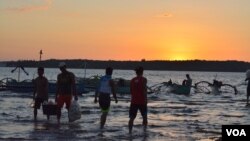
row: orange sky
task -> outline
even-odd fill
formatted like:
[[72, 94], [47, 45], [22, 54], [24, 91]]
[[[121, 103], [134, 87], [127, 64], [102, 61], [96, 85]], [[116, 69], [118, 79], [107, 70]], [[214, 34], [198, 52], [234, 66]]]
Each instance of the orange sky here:
[[235, 60], [250, 61], [250, 18], [249, 0], [242, 0], [238, 1], [232, 0], [164, 0], [126, 0], [122, 1], [112, 0], [93, 0], [89, 1], [75, 0], [70, 1], [66, 0], [27, 0], [23, 1], [15, 0], [0, 0], [0, 60], [38, 59], [40, 49], [44, 51], [43, 59], [95, 59], [110, 60], [140, 60], [144, 58], [147, 60], [184, 60], [189, 59], [224, 60]]

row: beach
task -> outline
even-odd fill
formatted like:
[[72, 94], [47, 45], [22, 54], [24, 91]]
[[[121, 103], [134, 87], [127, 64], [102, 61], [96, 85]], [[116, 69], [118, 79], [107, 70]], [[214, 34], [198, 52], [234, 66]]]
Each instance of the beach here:
[[[98, 104], [94, 104], [94, 92], [90, 92], [79, 97], [78, 103], [81, 105], [82, 118], [72, 123], [68, 123], [67, 110], [64, 108], [62, 112], [62, 120], [59, 126], [55, 116], [52, 116], [48, 122], [46, 116], [42, 114], [42, 110], [38, 110], [38, 118], [36, 122], [33, 119], [33, 110], [30, 106], [32, 99], [32, 93], [16, 93], [9, 91], [0, 91], [0, 140], [79, 140], [102, 140], [147, 141], [212, 141], [221, 137], [221, 126], [231, 124], [235, 125], [248, 124], [250, 120], [249, 116], [250, 112], [249, 108], [245, 107], [246, 91], [246, 86], [244, 82], [245, 77], [245, 73], [215, 72], [195, 72], [173, 71], [149, 71], [145, 70], [145, 76], [148, 80], [148, 86], [167, 81], [171, 78], [173, 82], [180, 83], [185, 79], [185, 74], [188, 72], [193, 80], [193, 83], [204, 80], [212, 82], [215, 77], [221, 81], [237, 86], [239, 94], [229, 93], [223, 93], [218, 95], [201, 93], [196, 93], [191, 88], [191, 94], [187, 96], [164, 92], [148, 95], [148, 128], [145, 130], [141, 124], [142, 120], [139, 112], [135, 121], [135, 126], [131, 135], [129, 134], [127, 125], [129, 120], [128, 113], [130, 102], [130, 95], [125, 95], [117, 94], [119, 102], [116, 104], [113, 100], [111, 103], [111, 109], [104, 129], [100, 130], [99, 127], [100, 110]], [[134, 70], [114, 70], [113, 77], [130, 79], [135, 76]], [[45, 69], [45, 76], [50, 80], [56, 80], [59, 69]], [[16, 74], [13, 74], [9, 71], [13, 68], [0, 68], [1, 79], [5, 77], [16, 77]], [[36, 75], [36, 68], [28, 68], [29, 76], [21, 75], [21, 79], [33, 79]], [[87, 70], [87, 77], [94, 75], [103, 75], [105, 70]], [[84, 77], [84, 69], [68, 69], [80, 77]], [[52, 93], [49, 100], [55, 100]]]

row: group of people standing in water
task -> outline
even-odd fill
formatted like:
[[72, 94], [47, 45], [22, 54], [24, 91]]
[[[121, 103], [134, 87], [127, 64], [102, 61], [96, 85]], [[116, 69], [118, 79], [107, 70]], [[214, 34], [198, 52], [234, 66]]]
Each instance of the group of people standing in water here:
[[[147, 79], [143, 75], [143, 71], [144, 71], [143, 67], [137, 67], [135, 70], [136, 76], [130, 81], [130, 85], [131, 101], [129, 111], [129, 120], [128, 125], [129, 129], [129, 133], [132, 133], [133, 124], [139, 110], [143, 119], [142, 124], [146, 128], [148, 123], [147, 114]], [[58, 65], [61, 72], [57, 77], [57, 88], [55, 98], [57, 105], [57, 120], [59, 124], [60, 122], [61, 114], [61, 110], [65, 104], [67, 109], [69, 109], [73, 97], [77, 102], [78, 98], [76, 91], [75, 76], [72, 72], [67, 71], [66, 63], [62, 62]], [[106, 74], [100, 78], [100, 81], [97, 89], [96, 89], [94, 101], [95, 103], [99, 102], [99, 105], [102, 113], [100, 119], [100, 127], [101, 129], [105, 126], [107, 116], [110, 109], [111, 98], [110, 95], [112, 94], [114, 99], [117, 104], [118, 101], [115, 90], [115, 84], [112, 78], [113, 68], [107, 66], [106, 70]], [[44, 68], [39, 66], [38, 71], [38, 77], [34, 81], [35, 87], [33, 95], [33, 98], [35, 102], [34, 111], [34, 120], [38, 119], [37, 118], [37, 109], [40, 109], [42, 103], [48, 100], [48, 81], [44, 74]], [[250, 77], [246, 77], [246, 81], [248, 81], [247, 94], [247, 105], [249, 104], [250, 88]], [[183, 80], [183, 85], [189, 86], [192, 84], [192, 80], [188, 74], [186, 74], [187, 80]]]
[[[72, 99], [74, 96], [74, 100], [78, 100], [77, 94], [76, 91], [75, 77], [73, 73], [68, 71], [66, 68], [66, 64], [63, 62], [62, 61], [59, 65], [59, 68], [61, 72], [57, 77], [57, 87], [55, 97], [55, 101], [57, 104], [57, 119], [58, 123], [60, 123], [61, 113], [61, 109], [63, 108], [64, 104], [66, 105], [66, 109], [69, 109]], [[48, 101], [48, 81], [46, 77], [44, 75], [44, 69], [43, 67], [39, 67], [38, 70], [38, 77], [34, 80], [35, 88], [34, 86], [33, 100], [35, 101], [34, 108], [34, 120], [38, 119], [37, 118], [37, 109], [41, 109], [40, 108], [43, 102]], [[49, 115], [47, 118], [49, 119]]]
[[[133, 124], [139, 110], [143, 119], [142, 124], [146, 129], [148, 121], [147, 118], [147, 79], [143, 75], [143, 71], [144, 71], [143, 67], [137, 67], [135, 70], [136, 76], [131, 80], [130, 84], [131, 102], [129, 110], [129, 120], [128, 125], [129, 129], [129, 133], [132, 133]], [[72, 99], [78, 100], [77, 93], [76, 95], [76, 90], [75, 77], [73, 73], [68, 71], [64, 62], [61, 62], [59, 65], [61, 72], [57, 77], [57, 88], [55, 98], [57, 105], [57, 118], [58, 124], [60, 123], [61, 111], [65, 103], [67, 109], [69, 109]], [[114, 99], [117, 104], [118, 101], [115, 90], [115, 84], [112, 78], [113, 68], [107, 66], [106, 70], [106, 74], [100, 78], [99, 84], [96, 90], [94, 101], [95, 103], [99, 102], [99, 105], [102, 113], [100, 119], [100, 126], [101, 130], [104, 127], [108, 113], [110, 109], [111, 98], [110, 95], [112, 94]], [[44, 74], [44, 68], [39, 66], [38, 71], [38, 77], [34, 81], [35, 86], [34, 89], [33, 98], [35, 102], [34, 109], [34, 120], [38, 119], [37, 118], [37, 109], [41, 109], [40, 108], [43, 102], [48, 101], [48, 81]], [[48, 118], [49, 120], [49, 115]]]

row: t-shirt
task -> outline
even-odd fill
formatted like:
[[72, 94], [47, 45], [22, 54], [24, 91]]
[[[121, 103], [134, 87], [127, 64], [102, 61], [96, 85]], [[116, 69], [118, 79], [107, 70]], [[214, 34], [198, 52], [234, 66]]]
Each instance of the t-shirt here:
[[145, 78], [141, 76], [136, 76], [138, 77], [133, 78], [130, 83], [131, 99], [131, 104], [135, 104], [142, 105], [146, 104], [146, 98], [147, 98], [145, 94], [144, 96], [145, 83], [147, 83], [147, 82], [146, 78]]
[[69, 72], [65, 72], [67, 73], [60, 73], [57, 78], [57, 82], [58, 92], [59, 95], [72, 95], [72, 86], [74, 82], [75, 84], [74, 79], [75, 77], [73, 73]]
[[100, 81], [99, 92], [103, 93], [110, 94], [111, 92], [110, 80], [112, 80], [112, 77], [110, 75], [106, 75], [102, 77], [101, 77]]
[[39, 98], [48, 99], [48, 80], [44, 77], [37, 77], [34, 82], [35, 84], [36, 94], [36, 98]]

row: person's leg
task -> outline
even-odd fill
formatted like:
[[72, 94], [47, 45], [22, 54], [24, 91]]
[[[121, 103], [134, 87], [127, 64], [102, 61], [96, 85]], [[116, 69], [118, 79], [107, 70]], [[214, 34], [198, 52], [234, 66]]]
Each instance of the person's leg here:
[[129, 131], [130, 135], [132, 132], [132, 131], [134, 120], [135, 119], [137, 114], [138, 108], [136, 105], [131, 104], [130, 106], [129, 113], [129, 118], [130, 118], [128, 123]]
[[34, 120], [37, 120], [37, 109], [40, 109], [41, 104], [41, 100], [38, 98], [35, 99], [34, 113]]
[[104, 129], [103, 128], [106, 122], [106, 117], [107, 119], [108, 112], [102, 112], [102, 114], [100, 120], [100, 129]]
[[58, 124], [60, 124], [61, 112], [61, 110], [64, 104], [64, 97], [63, 96], [59, 96], [57, 100], [57, 118]]
[[139, 109], [142, 117], [143, 118], [142, 125], [146, 128], [148, 123], [147, 114], [147, 105], [140, 105]]
[[34, 119], [36, 122], [37, 118], [37, 109], [38, 108], [34, 107]]
[[59, 125], [60, 123], [61, 113], [61, 109], [58, 105], [57, 110], [57, 121]]
[[102, 114], [100, 118], [100, 128], [101, 130], [104, 126], [105, 125], [107, 116], [110, 108], [110, 104], [111, 100], [109, 95], [105, 94], [101, 94], [99, 97], [99, 105], [101, 109]]
[[144, 128], [147, 128], [148, 123], [147, 116], [143, 116], [143, 120], [142, 125], [143, 123]]
[[[65, 100], [66, 108], [69, 113], [69, 108], [70, 108], [71, 102], [72, 101], [72, 96], [65, 96], [65, 99], [64, 100]], [[68, 119], [69, 120], [69, 119]], [[70, 122], [70, 121], [69, 122]]]
[[249, 97], [250, 95], [248, 93], [247, 95], [247, 105], [249, 105]]
[[66, 105], [66, 109], [69, 110], [70, 104], [71, 106], [72, 96], [65, 96], [65, 97], [64, 101]]
[[129, 120], [128, 124], [129, 128], [129, 134], [133, 133], [132, 132], [134, 120], [136, 118], [132, 118], [132, 116]]

